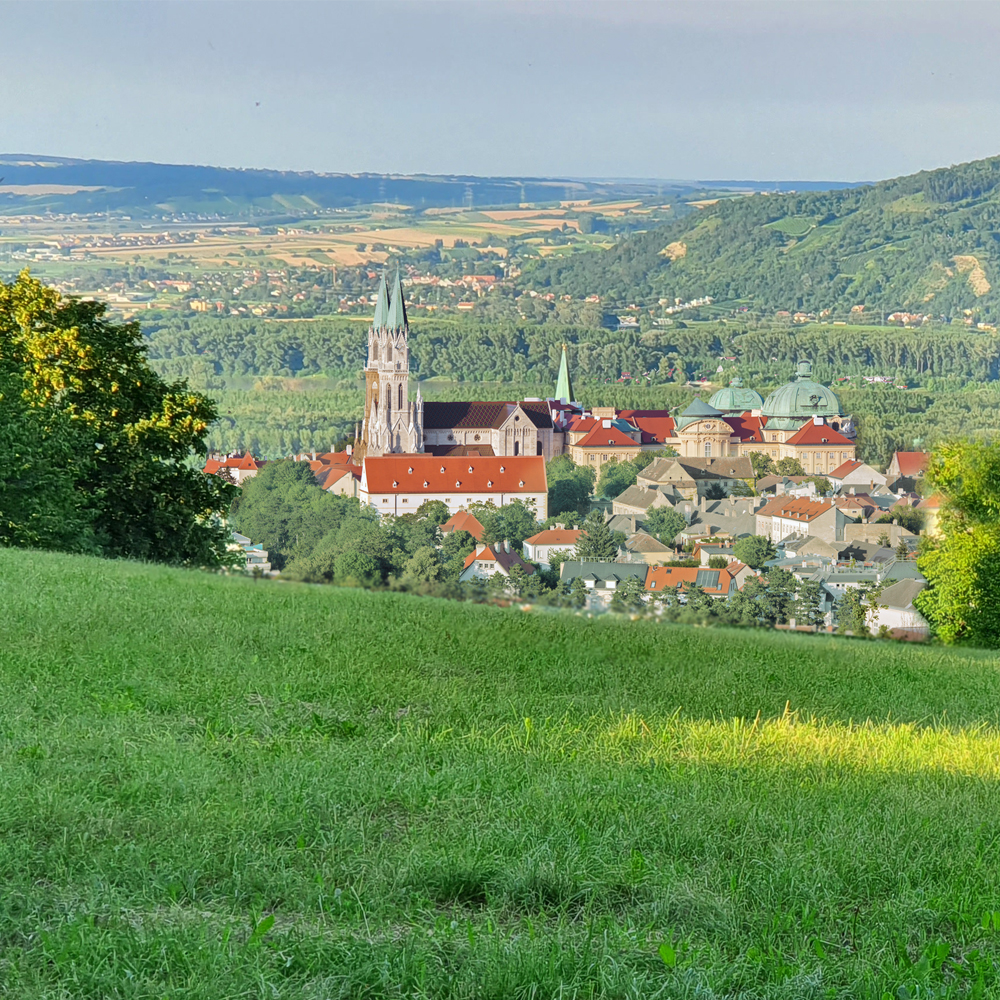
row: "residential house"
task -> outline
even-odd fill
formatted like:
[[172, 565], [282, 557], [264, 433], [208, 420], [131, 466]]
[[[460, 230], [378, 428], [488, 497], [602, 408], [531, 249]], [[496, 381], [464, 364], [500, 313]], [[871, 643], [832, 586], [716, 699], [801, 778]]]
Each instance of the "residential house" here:
[[911, 491], [915, 490], [918, 482], [925, 474], [930, 460], [930, 454], [926, 452], [908, 452], [896, 451], [893, 456], [886, 470], [887, 483], [893, 488], [899, 490]]
[[669, 507], [673, 506], [663, 490], [639, 484], [629, 487], [612, 501], [612, 513], [617, 514], [625, 514], [644, 520], [650, 510], [663, 507]]
[[776, 543], [792, 534], [807, 534], [816, 536], [830, 542], [843, 541], [845, 525], [851, 520], [832, 500], [778, 497], [768, 502], [756, 512], [756, 534], [766, 536]]
[[916, 641], [927, 639], [930, 630], [928, 623], [914, 605], [914, 599], [926, 586], [926, 581], [914, 579], [904, 579], [882, 590], [876, 602], [876, 606], [869, 613], [868, 620], [870, 628], [876, 631], [883, 627], [888, 628], [894, 638]]
[[887, 481], [886, 477], [871, 466], [858, 459], [851, 459], [829, 472], [826, 477], [834, 487], [843, 490], [852, 486], [861, 488], [870, 489], [877, 484], [885, 487]]
[[638, 579], [645, 582], [648, 566], [643, 562], [635, 563], [598, 562], [569, 560], [562, 563], [560, 570], [560, 580], [569, 585], [578, 577], [582, 578], [587, 588], [589, 607], [598, 608], [608, 604], [617, 586], [627, 579]]
[[562, 524], [556, 524], [553, 528], [544, 530], [525, 540], [523, 544], [523, 554], [526, 559], [539, 564], [544, 569], [550, 568], [550, 553], [554, 551], [562, 551], [573, 555], [577, 543], [582, 533], [581, 529], [573, 528], [567, 528]]
[[649, 565], [656, 565], [676, 559], [675, 550], [644, 531], [639, 530], [626, 539], [622, 555], [629, 562], [644, 562]]
[[438, 528], [442, 535], [448, 534], [457, 531], [464, 531], [471, 535], [477, 542], [481, 541], [485, 529], [475, 516], [461, 508]]
[[474, 579], [490, 579], [497, 573], [504, 577], [509, 577], [512, 569], [516, 566], [520, 567], [526, 575], [534, 574], [534, 567], [527, 563], [516, 551], [511, 549], [509, 541], [502, 544], [488, 545], [480, 543], [466, 558], [463, 570], [459, 577], [460, 582], [467, 582]]
[[734, 593], [739, 589], [735, 575], [727, 569], [714, 569], [694, 567], [649, 566], [645, 582], [646, 588], [654, 598], [669, 589], [676, 589], [681, 593], [696, 585], [712, 597], [725, 598]]
[[750, 458], [680, 458], [668, 456], [656, 459], [638, 474], [637, 486], [659, 490], [671, 496], [690, 501], [714, 491], [729, 494], [739, 481], [745, 484], [753, 482], [753, 470]]
[[208, 458], [202, 471], [207, 474], [218, 475], [225, 470], [237, 485], [241, 485], [246, 479], [254, 477], [266, 461], [255, 459], [249, 451], [242, 455], [231, 455], [225, 456], [213, 455]]

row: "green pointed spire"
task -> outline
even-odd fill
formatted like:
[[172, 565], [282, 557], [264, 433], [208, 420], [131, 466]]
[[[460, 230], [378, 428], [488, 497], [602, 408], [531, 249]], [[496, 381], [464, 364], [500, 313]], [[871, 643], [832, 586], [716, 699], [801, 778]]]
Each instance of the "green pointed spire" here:
[[559, 368], [557, 383], [555, 394], [556, 399], [567, 403], [573, 401], [572, 392], [568, 369], [567, 347], [563, 343], [562, 355]]
[[405, 305], [398, 268], [390, 302], [386, 324], [391, 329], [399, 329], [408, 325]]
[[373, 322], [373, 327], [377, 330], [385, 326], [388, 312], [388, 298], [386, 281], [384, 271], [380, 280]]

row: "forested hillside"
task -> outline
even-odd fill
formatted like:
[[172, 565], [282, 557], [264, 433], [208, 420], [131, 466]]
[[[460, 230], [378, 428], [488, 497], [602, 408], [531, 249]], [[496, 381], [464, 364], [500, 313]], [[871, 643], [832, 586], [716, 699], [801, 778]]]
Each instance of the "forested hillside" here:
[[722, 302], [740, 302], [764, 313], [780, 310], [845, 311], [859, 304], [874, 312], [905, 310], [953, 318], [970, 309], [983, 320], [1000, 314], [1000, 158], [991, 158], [944, 169], [928, 171], [859, 188], [816, 193], [762, 194], [722, 200], [663, 228], [628, 237], [607, 253], [545, 259], [526, 264], [521, 279], [523, 286], [577, 296], [596, 294], [617, 303], [655, 304], [659, 298], [688, 300], [708, 295]]
[[[812, 360], [819, 380], [833, 384], [858, 423], [860, 456], [883, 466], [895, 449], [929, 445], [948, 436], [980, 433], [994, 426], [1000, 386], [1000, 339], [960, 326], [916, 329], [805, 326], [801, 328], [736, 327], [722, 323], [700, 323], [639, 332], [521, 322], [478, 323], [468, 319], [415, 319], [411, 339], [413, 373], [426, 398], [513, 399], [552, 393], [562, 344], [567, 343], [576, 394], [589, 405], [612, 405], [621, 408], [669, 408], [687, 404], [695, 391], [683, 383], [702, 372], [722, 381], [737, 373], [764, 394], [790, 378], [797, 360]], [[360, 420], [363, 392], [358, 377], [364, 363], [365, 323], [342, 318], [298, 322], [197, 318], [147, 328], [150, 357], [155, 368], [169, 378], [184, 377], [219, 400], [220, 421], [209, 431], [209, 446], [222, 450], [248, 449], [270, 458], [305, 450], [328, 450]], [[894, 385], [869, 386], [862, 377], [876, 373], [893, 379]], [[724, 375], [714, 374], [721, 361]]]

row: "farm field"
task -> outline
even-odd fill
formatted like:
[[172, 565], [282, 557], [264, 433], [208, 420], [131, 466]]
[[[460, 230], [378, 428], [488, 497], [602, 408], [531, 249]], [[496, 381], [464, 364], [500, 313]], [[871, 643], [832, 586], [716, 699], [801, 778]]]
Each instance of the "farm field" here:
[[1000, 744], [998, 656], [823, 637], [711, 630], [456, 604], [404, 595], [271, 583], [26, 551], [0, 550], [0, 598], [6, 630], [0, 657], [0, 977], [5, 997], [493, 997], [945, 997], [997, 995], [1000, 954], [1000, 869], [996, 833]]

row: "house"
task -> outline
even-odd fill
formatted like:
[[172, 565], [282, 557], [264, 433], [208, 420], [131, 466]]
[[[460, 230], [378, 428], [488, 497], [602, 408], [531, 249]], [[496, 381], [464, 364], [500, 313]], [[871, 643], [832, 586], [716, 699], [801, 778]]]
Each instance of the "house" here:
[[756, 513], [756, 534], [766, 536], [776, 543], [793, 534], [805, 534], [814, 535], [828, 542], [844, 541], [844, 527], [851, 520], [831, 499], [819, 499], [778, 497], [766, 503]]
[[926, 452], [908, 452], [896, 451], [893, 456], [886, 470], [886, 477], [889, 485], [896, 489], [902, 489], [908, 491], [915, 490], [917, 483], [926, 473], [930, 459], [930, 454]]
[[903, 579], [882, 590], [876, 602], [877, 606], [869, 612], [868, 620], [870, 628], [877, 631], [884, 626], [889, 629], [894, 638], [916, 641], [927, 639], [930, 630], [928, 623], [914, 605], [914, 599], [926, 586], [926, 581], [914, 579]]
[[489, 579], [497, 573], [504, 577], [509, 577], [512, 569], [516, 566], [521, 568], [526, 575], [534, 574], [534, 567], [524, 561], [518, 553], [511, 549], [509, 541], [502, 544], [497, 544], [492, 546], [480, 543], [466, 558], [463, 570], [459, 577], [460, 582], [467, 582], [474, 579]]
[[612, 513], [617, 514], [622, 514], [634, 516], [641, 520], [645, 519], [649, 511], [656, 508], [672, 506], [665, 492], [659, 489], [642, 485], [635, 485], [628, 488], [612, 500]]
[[669, 495], [674, 494], [686, 500], [693, 500], [717, 490], [720, 494], [729, 494], [736, 486], [737, 482], [748, 483], [754, 481], [751, 460], [746, 457], [712, 458], [683, 458], [666, 456], [656, 459], [637, 475], [637, 486], [656, 489]]
[[358, 495], [358, 488], [360, 484], [361, 468], [350, 464], [320, 464], [318, 469], [313, 470], [318, 485], [325, 491], [338, 495], [342, 495], [354, 497]]
[[213, 455], [208, 458], [202, 472], [211, 475], [227, 474], [237, 485], [241, 485], [246, 479], [254, 477], [266, 462], [254, 458], [249, 451], [242, 455], [233, 455], [225, 456]]
[[423, 452], [437, 455], [452, 454], [457, 447], [475, 448], [482, 455], [527, 456], [541, 455], [548, 460], [563, 451], [565, 432], [555, 430], [548, 402], [534, 399], [517, 402], [423, 401]]
[[916, 508], [924, 513], [925, 518], [924, 527], [924, 533], [931, 537], [936, 537], [939, 533], [938, 525], [941, 507], [945, 499], [939, 494], [935, 494], [917, 503]]
[[870, 488], [877, 484], [883, 486], [887, 483], [886, 477], [871, 466], [858, 459], [850, 459], [828, 473], [826, 477], [836, 487], [842, 490], [850, 486]]
[[271, 564], [268, 557], [268, 551], [264, 549], [261, 544], [254, 544], [249, 537], [235, 531], [231, 532], [231, 541], [227, 547], [231, 551], [241, 550], [243, 558], [243, 568], [250, 573], [258, 573], [264, 575], [272, 575]]
[[626, 539], [624, 546], [625, 554], [630, 562], [644, 562], [649, 565], [657, 565], [676, 558], [675, 550], [644, 531], [639, 530]]
[[526, 559], [539, 564], [544, 569], [550, 568], [549, 556], [552, 551], [564, 551], [572, 555], [575, 551], [576, 544], [582, 534], [581, 529], [567, 528], [562, 524], [556, 524], [553, 528], [544, 530], [525, 540], [523, 544], [523, 554]]
[[471, 535], [477, 542], [481, 541], [485, 529], [475, 516], [464, 510], [459, 510], [440, 526], [439, 530], [443, 535], [458, 531], [464, 531]]
[[538, 520], [547, 519], [547, 483], [544, 456], [438, 456], [422, 454], [387, 454], [365, 457], [358, 496], [363, 506], [369, 506], [382, 514], [399, 515], [415, 511], [426, 500], [441, 500], [453, 514], [475, 503], [493, 503], [500, 507], [517, 498], [532, 508]]
[[712, 569], [697, 567], [650, 566], [646, 576], [646, 589], [654, 596], [670, 589], [676, 589], [682, 592], [696, 586], [711, 596], [725, 598], [739, 590], [735, 575], [727, 569]]
[[618, 584], [628, 579], [636, 579], [645, 582], [648, 566], [644, 563], [585, 562], [567, 559], [560, 568], [560, 580], [571, 586], [575, 579], [582, 578], [588, 592], [588, 603], [593, 607], [607, 606]]

